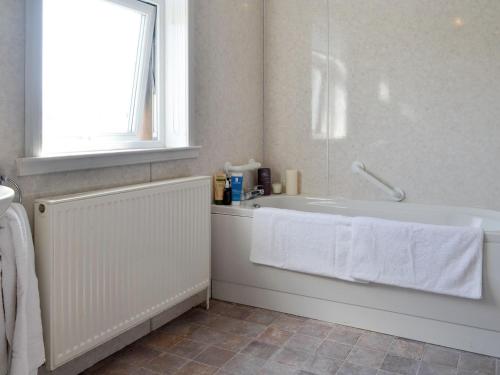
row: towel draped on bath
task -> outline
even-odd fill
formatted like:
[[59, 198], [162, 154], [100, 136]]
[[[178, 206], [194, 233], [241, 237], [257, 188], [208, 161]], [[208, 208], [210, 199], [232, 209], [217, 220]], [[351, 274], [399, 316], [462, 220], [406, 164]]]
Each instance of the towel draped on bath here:
[[252, 249], [250, 258], [252, 262], [296, 271], [343, 279], [352, 280], [348, 275], [348, 257], [350, 238], [346, 238], [346, 230], [350, 225], [350, 218], [336, 215], [320, 214], [270, 208], [261, 208], [254, 211], [252, 243]]
[[479, 299], [482, 295], [482, 268], [483, 234], [482, 228], [433, 225], [385, 220], [374, 218], [345, 216], [270, 208], [260, 208], [254, 211], [250, 260], [254, 263], [300, 272], [358, 282], [384, 284], [473, 299]]
[[414, 223], [398, 222], [380, 219], [379, 218], [353, 218], [352, 225], [353, 239], [351, 257], [352, 266], [350, 275], [355, 279], [449, 295], [475, 299], [480, 299], [482, 295], [482, 274], [483, 232], [480, 228], [468, 227], [443, 226]]

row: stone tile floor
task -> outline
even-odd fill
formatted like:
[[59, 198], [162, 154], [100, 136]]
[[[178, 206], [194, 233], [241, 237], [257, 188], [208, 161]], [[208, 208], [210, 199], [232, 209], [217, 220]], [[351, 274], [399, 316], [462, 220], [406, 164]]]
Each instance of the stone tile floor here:
[[225, 375], [234, 374], [292, 374], [383, 375], [473, 375], [500, 375], [500, 360], [494, 358], [404, 339], [387, 335], [280, 313], [272, 311], [213, 300], [209, 311], [199, 308], [194, 308], [180, 317], [91, 368], [84, 374], [150, 374], [204, 375], [213, 374]]

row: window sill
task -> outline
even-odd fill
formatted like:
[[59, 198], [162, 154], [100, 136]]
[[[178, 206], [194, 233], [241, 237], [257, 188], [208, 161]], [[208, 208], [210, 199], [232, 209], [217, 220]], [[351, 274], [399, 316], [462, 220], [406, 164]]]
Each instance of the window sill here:
[[190, 147], [163, 149], [150, 149], [130, 150], [103, 152], [95, 153], [75, 154], [59, 156], [39, 157], [30, 157], [17, 159], [17, 172], [18, 176], [24, 176], [37, 175], [51, 173], [93, 169], [100, 168], [148, 163], [184, 159], [197, 158], [199, 155], [200, 146], [191, 146]]

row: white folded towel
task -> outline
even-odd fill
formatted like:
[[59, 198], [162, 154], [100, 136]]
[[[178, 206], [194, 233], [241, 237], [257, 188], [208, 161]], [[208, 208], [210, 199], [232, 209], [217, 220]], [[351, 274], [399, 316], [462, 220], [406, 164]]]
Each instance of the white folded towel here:
[[349, 229], [351, 218], [335, 215], [270, 208], [260, 208], [254, 211], [252, 235], [252, 246], [250, 258], [251, 262], [290, 270], [353, 281], [348, 274], [348, 256], [350, 245], [350, 233]]
[[0, 252], [2, 259], [2, 288], [5, 310], [5, 334], [9, 343], [10, 368], [9, 375], [24, 375], [36, 373], [38, 369], [45, 361], [38, 287], [38, 281], [35, 273], [34, 256], [34, 251], [29, 222], [24, 207], [19, 204], [13, 204], [0, 219]]
[[482, 295], [482, 267], [483, 233], [482, 229], [469, 227], [441, 226], [391, 221], [381, 219], [360, 217], [352, 219], [352, 253], [350, 274], [353, 278], [369, 282], [373, 282], [474, 299], [480, 299]]

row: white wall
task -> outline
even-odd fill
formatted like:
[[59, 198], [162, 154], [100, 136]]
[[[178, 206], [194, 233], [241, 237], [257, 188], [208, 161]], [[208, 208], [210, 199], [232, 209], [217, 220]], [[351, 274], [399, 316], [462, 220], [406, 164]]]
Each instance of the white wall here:
[[[263, 0], [192, 0], [193, 86], [194, 91], [192, 124], [198, 143], [203, 146], [199, 158], [194, 160], [158, 163], [18, 178], [25, 195], [25, 205], [30, 212], [35, 197], [76, 192], [169, 178], [202, 174], [212, 174], [229, 160], [235, 163], [244, 163], [251, 157], [262, 158], [262, 154], [263, 26]], [[15, 177], [15, 159], [24, 155], [24, 0], [1, 0], [0, 5], [0, 174], [7, 174]]]
[[297, 166], [303, 173], [303, 191], [310, 194], [337, 195], [362, 199], [384, 199], [383, 195], [351, 173], [350, 166], [354, 160], [362, 160], [373, 172], [405, 190], [410, 202], [472, 206], [500, 209], [500, 42], [500, 3], [496, 0], [467, 1], [461, 0], [369, 0], [266, 0], [265, 5], [265, 147], [265, 161], [277, 172]]
[[[303, 191], [308, 194], [339, 195], [363, 199], [385, 199], [382, 195], [350, 173], [350, 162], [361, 159], [375, 173], [408, 191], [408, 201], [441, 204], [463, 205], [500, 209], [500, 149], [497, 145], [500, 134], [500, 22], [500, 2], [493, 0], [469, 1], [375, 0], [368, 2], [361, 0], [192, 0], [193, 10], [194, 115], [193, 122], [202, 151], [198, 159], [19, 178], [26, 195], [26, 206], [30, 211], [33, 198], [194, 174], [211, 174], [227, 160], [242, 164], [251, 157], [264, 158], [278, 180], [283, 169], [296, 167], [301, 170]], [[0, 4], [0, 172], [15, 176], [15, 159], [24, 155], [24, 0], [3, 0]]]

